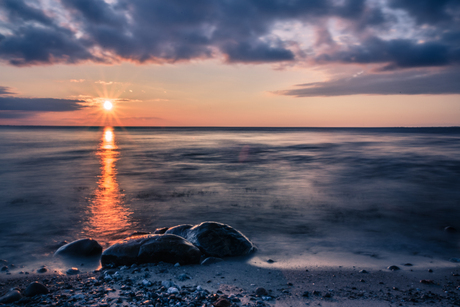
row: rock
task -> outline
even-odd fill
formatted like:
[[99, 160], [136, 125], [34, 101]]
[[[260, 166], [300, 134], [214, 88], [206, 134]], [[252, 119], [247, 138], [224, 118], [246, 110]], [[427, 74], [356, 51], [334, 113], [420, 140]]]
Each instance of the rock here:
[[184, 281], [188, 279], [191, 279], [191, 277], [184, 273], [185, 274], [181, 274], [176, 278], [180, 281]]
[[221, 297], [215, 301], [212, 305], [216, 307], [227, 307], [231, 306], [231, 302], [227, 299], [225, 297]]
[[366, 274], [369, 272], [367, 271], [363, 269], [364, 270], [360, 270], [359, 273], [363, 273]]
[[101, 256], [102, 251], [102, 247], [96, 240], [90, 239], [81, 239], [72, 242], [61, 247], [55, 252], [54, 256], [67, 257], [97, 257]]
[[167, 293], [170, 294], [175, 294], [179, 293], [179, 290], [175, 287], [170, 287], [169, 289], [168, 287]]
[[4, 272], [8, 271], [8, 266], [4, 265], [6, 266], [3, 266], [0, 270], [0, 271]]
[[413, 266], [413, 264], [409, 263], [405, 263], [404, 266]]
[[179, 225], [174, 227], [169, 228], [165, 233], [166, 234], [174, 234], [184, 238], [187, 239], [188, 232], [193, 226], [194, 225], [184, 224], [183, 225]]
[[45, 273], [48, 271], [48, 270], [46, 266], [42, 266], [41, 268], [37, 270], [37, 273], [42, 273], [40, 274]]
[[12, 290], [10, 291], [0, 298], [0, 303], [3, 304], [7, 304], [15, 302], [21, 299], [22, 297], [19, 291], [15, 290]]
[[267, 296], [268, 294], [268, 293], [265, 288], [260, 287], [255, 290], [255, 294], [260, 297], [263, 296]]
[[400, 268], [399, 267], [395, 265], [392, 265], [390, 266], [386, 269], [393, 271], [400, 270]]
[[158, 228], [152, 233], [155, 234], [164, 234], [168, 229], [168, 227], [163, 227], [165, 228]]
[[455, 233], [457, 232], [456, 228], [455, 228], [451, 226], [448, 226], [444, 228], [444, 231], [448, 233]]
[[207, 255], [215, 257], [238, 256], [246, 255], [254, 251], [255, 249], [254, 245], [242, 233], [228, 225], [216, 222], [204, 222], [200, 224], [192, 227], [186, 232], [185, 238], [200, 249]]
[[271, 259], [268, 259], [266, 262], [271, 264], [272, 263], [277, 262]]
[[66, 272], [67, 275], [76, 275], [80, 273], [80, 270], [77, 268], [73, 267], [69, 269]]
[[209, 265], [223, 261], [223, 259], [222, 258], [212, 257], [208, 257], [202, 261], [201, 264], [202, 265]]
[[146, 263], [156, 263], [161, 262], [187, 264], [198, 264], [200, 260], [201, 254], [200, 250], [195, 246], [183, 238], [172, 234], [152, 234], [131, 238], [118, 242], [111, 246], [102, 253], [101, 262], [103, 266], [107, 266], [112, 263], [117, 266]]
[[31, 297], [35, 296], [36, 295], [48, 294], [49, 292], [48, 288], [42, 284], [38, 282], [35, 281], [28, 285], [24, 292], [23, 291], [24, 296]]
[[302, 295], [304, 297], [309, 297], [309, 292], [308, 291], [304, 291]]

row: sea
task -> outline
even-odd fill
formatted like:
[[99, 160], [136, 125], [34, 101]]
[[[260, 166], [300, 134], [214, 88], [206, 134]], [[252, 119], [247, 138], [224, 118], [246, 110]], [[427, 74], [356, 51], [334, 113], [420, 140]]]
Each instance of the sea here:
[[458, 266], [460, 252], [460, 128], [276, 128], [62, 127], [0, 126], [0, 258], [19, 269], [33, 271], [42, 265], [63, 270], [67, 269], [52, 256], [61, 243], [84, 238], [94, 238], [105, 248], [135, 232], [151, 232], [158, 228], [212, 221], [228, 224], [245, 234], [258, 248], [252, 257], [242, 260], [254, 265], [298, 268], [312, 266], [348, 266], [381, 267], [410, 263], [416, 266]]

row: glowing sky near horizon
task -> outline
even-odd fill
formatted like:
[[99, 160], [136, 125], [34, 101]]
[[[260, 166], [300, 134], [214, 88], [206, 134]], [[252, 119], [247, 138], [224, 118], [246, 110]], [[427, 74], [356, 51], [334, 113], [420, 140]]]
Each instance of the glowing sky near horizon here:
[[[239, 0], [230, 2], [221, 0], [180, 1], [114, 0], [0, 0], [0, 124], [25, 125], [115, 125], [138, 126], [304, 126], [308, 127], [393, 126], [460, 126], [460, 121], [460, 21], [459, 1], [360, 0], [324, 1]], [[100, 107], [108, 99], [117, 106], [109, 113]]]

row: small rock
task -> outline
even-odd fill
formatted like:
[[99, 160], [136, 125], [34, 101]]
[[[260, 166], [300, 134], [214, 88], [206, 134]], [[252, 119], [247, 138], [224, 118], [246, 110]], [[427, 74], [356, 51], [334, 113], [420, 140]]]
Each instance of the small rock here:
[[23, 296], [32, 297], [36, 295], [47, 294], [49, 293], [49, 292], [48, 288], [42, 284], [38, 282], [34, 282], [30, 284], [29, 284], [23, 293], [25, 295]]
[[432, 280], [422, 279], [424, 280], [420, 280], [420, 283], [427, 284], [434, 284], [434, 281]]
[[37, 270], [37, 273], [46, 273], [48, 270], [46, 266], [42, 266], [41, 268]]
[[90, 239], [81, 239], [72, 242], [61, 247], [55, 252], [54, 256], [67, 257], [99, 257], [102, 252], [102, 247], [96, 240]]
[[432, 273], [434, 271], [432, 269], [428, 269], [428, 272]]
[[255, 290], [255, 294], [260, 297], [263, 296], [267, 296], [268, 294], [267, 290], [264, 288], [260, 287]]
[[444, 231], [448, 233], [455, 233], [457, 232], [456, 228], [455, 228], [451, 226], [448, 226], [444, 228]]
[[404, 266], [413, 266], [413, 264], [409, 263], [405, 263]]
[[66, 272], [67, 275], [75, 275], [80, 273], [80, 270], [77, 268], [73, 267], [69, 269]]
[[395, 265], [392, 265], [390, 266], [386, 269], [393, 271], [400, 270], [400, 268], [399, 267]]
[[0, 271], [4, 272], [8, 271], [8, 266], [4, 265], [6, 266], [3, 266], [0, 270]]
[[231, 306], [231, 302], [227, 299], [223, 297], [221, 297], [215, 301], [212, 305], [216, 307], [227, 307]]
[[176, 278], [180, 281], [184, 281], [188, 279], [191, 279], [191, 277], [184, 273], [185, 274], [181, 274]]
[[7, 304], [15, 302], [21, 299], [22, 297], [19, 291], [15, 290], [12, 290], [10, 291], [0, 298], [0, 303], [3, 304]]
[[142, 279], [142, 284], [145, 286], [150, 286], [153, 284], [148, 280], [144, 279], [143, 281]]
[[302, 295], [304, 297], [309, 297], [309, 292], [308, 291], [304, 291]]
[[360, 270], [359, 273], [368, 273], [368, 271], [367, 271], [363, 269], [364, 270]]
[[267, 263], [272, 263], [277, 262], [271, 259], [269, 259], [268, 258]]
[[208, 257], [202, 261], [201, 264], [202, 265], [208, 265], [216, 263], [223, 261], [223, 259], [222, 258], [214, 257]]
[[180, 267], [180, 263], [175, 263], [174, 267], [175, 266], [176, 267]]
[[169, 289], [168, 287], [167, 293], [170, 294], [178, 294], [179, 292], [179, 290], [175, 287], [170, 287]]

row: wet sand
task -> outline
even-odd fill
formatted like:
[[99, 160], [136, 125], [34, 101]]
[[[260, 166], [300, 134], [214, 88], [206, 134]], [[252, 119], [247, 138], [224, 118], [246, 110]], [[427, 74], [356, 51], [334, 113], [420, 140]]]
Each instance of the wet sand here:
[[[1, 274], [0, 287], [0, 295], [4, 294], [14, 287], [22, 293], [31, 282], [37, 281], [42, 283], [50, 290], [49, 294], [25, 298], [13, 304], [28, 306], [198, 306], [275, 306], [460, 306], [460, 266], [455, 264], [450, 268], [434, 268], [430, 270], [397, 264], [400, 270], [391, 271], [384, 267], [380, 269], [372, 269], [357, 267], [309, 267], [293, 269], [285, 269], [277, 267], [256, 267], [243, 261], [227, 260], [207, 266], [199, 265], [177, 266], [161, 263], [100, 270], [69, 276], [62, 273], [20, 275], [16, 272], [9, 275]], [[170, 288], [177, 288], [179, 293], [172, 293], [176, 291]]]

